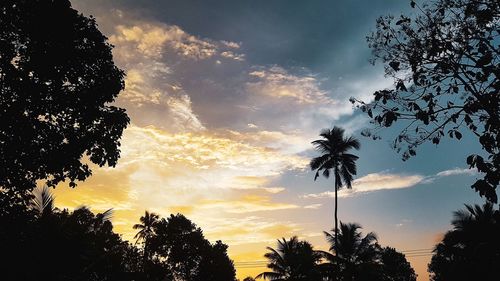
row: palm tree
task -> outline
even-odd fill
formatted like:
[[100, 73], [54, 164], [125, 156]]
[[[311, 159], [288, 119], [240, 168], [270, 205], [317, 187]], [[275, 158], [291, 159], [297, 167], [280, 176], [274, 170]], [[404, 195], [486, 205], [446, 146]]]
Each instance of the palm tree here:
[[447, 232], [444, 236], [442, 241], [435, 247], [433, 256], [429, 265], [429, 271], [431, 274], [431, 280], [437, 281], [446, 280], [498, 280], [498, 268], [500, 268], [500, 243], [498, 239], [500, 235], [500, 211], [494, 209], [493, 204], [486, 202], [483, 206], [477, 205], [472, 206], [465, 205], [466, 209], [454, 212], [454, 217], [452, 221], [453, 229]]
[[358, 224], [352, 223], [343, 224], [341, 221], [337, 241], [339, 242], [335, 242], [335, 237], [330, 233], [324, 232], [327, 239], [331, 246], [330, 251], [336, 253], [334, 254], [327, 252], [322, 252], [323, 256], [328, 262], [326, 263], [331, 269], [331, 274], [340, 275], [340, 280], [346, 281], [359, 280], [378, 280], [375, 275], [379, 273], [380, 265], [380, 248], [377, 242], [377, 237], [375, 233], [371, 232], [363, 237], [359, 229], [362, 227]]
[[256, 279], [261, 278], [276, 281], [322, 281], [320, 272], [319, 263], [322, 257], [320, 252], [314, 250], [311, 244], [306, 241], [299, 241], [297, 237], [295, 236], [287, 240], [283, 237], [282, 240], [278, 240], [278, 247], [275, 249], [268, 247], [269, 252], [264, 255], [269, 260], [267, 267], [273, 271], [264, 272], [256, 276]]
[[338, 219], [337, 215], [338, 209], [338, 198], [337, 194], [338, 190], [345, 184], [348, 189], [352, 188], [353, 175], [356, 175], [356, 166], [355, 161], [360, 157], [348, 153], [349, 150], [354, 149], [358, 150], [360, 147], [360, 143], [356, 138], [350, 137], [344, 137], [344, 131], [342, 128], [334, 126], [333, 129], [323, 129], [319, 135], [323, 138], [312, 142], [316, 150], [323, 154], [322, 155], [311, 160], [310, 164], [311, 170], [316, 170], [314, 180], [318, 179], [320, 171], [325, 178], [329, 178], [331, 172], [333, 169], [335, 192], [335, 209], [334, 214], [335, 224], [334, 228], [335, 234], [335, 243], [338, 235]]
[[139, 230], [135, 236], [136, 242], [143, 241], [144, 245], [143, 260], [143, 268], [145, 271], [146, 264], [150, 259], [152, 252], [150, 248], [150, 240], [154, 234], [154, 228], [158, 222], [159, 218], [159, 215], [145, 211], [145, 215], [140, 217], [140, 224], [134, 224], [133, 229]]

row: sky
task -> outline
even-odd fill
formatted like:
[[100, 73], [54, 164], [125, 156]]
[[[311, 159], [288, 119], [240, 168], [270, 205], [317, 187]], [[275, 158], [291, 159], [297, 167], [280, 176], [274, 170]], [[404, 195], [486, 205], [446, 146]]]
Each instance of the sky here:
[[[311, 144], [321, 129], [339, 125], [361, 141], [357, 174], [352, 190], [340, 191], [339, 218], [342, 222], [355, 222], [362, 225], [364, 233], [376, 232], [381, 245], [394, 247], [401, 251], [432, 248], [450, 227], [451, 213], [467, 204], [483, 202], [470, 186], [478, 175], [466, 168], [465, 157], [481, 150], [470, 137], [443, 142], [438, 146], [427, 144], [419, 148], [417, 156], [405, 162], [389, 145], [397, 131], [389, 128], [377, 142], [360, 136], [360, 130], [370, 126], [368, 119], [353, 108], [348, 100], [351, 96], [369, 102], [374, 91], [393, 87], [392, 81], [384, 77], [383, 66], [369, 64], [370, 53], [365, 37], [374, 30], [377, 17], [389, 14], [412, 13], [408, 1], [386, 0], [314, 0], [306, 1], [284, 0], [180, 0], [176, 1], [130, 0], [72, 0], [73, 7], [87, 16], [93, 15], [102, 31], [113, 45], [114, 62], [126, 72], [126, 87], [115, 103], [126, 109], [132, 121], [122, 137], [121, 159], [115, 168], [94, 168], [93, 176], [73, 189], [62, 183], [56, 190], [56, 206], [71, 209], [85, 204], [97, 212], [113, 208], [115, 230], [131, 241], [135, 233], [132, 227], [147, 210], [166, 216], [172, 213], [182, 213], [202, 228], [209, 241], [221, 240], [229, 245], [229, 254], [236, 264], [238, 277], [255, 276], [266, 268], [242, 266], [245, 262], [263, 261], [266, 246], [274, 247], [278, 238], [296, 236], [309, 241], [318, 249], [328, 249], [323, 233], [333, 228], [333, 180], [320, 178], [315, 182], [307, 163], [317, 154]], [[430, 254], [407, 258], [419, 275], [417, 280], [428, 280], [427, 266]]]

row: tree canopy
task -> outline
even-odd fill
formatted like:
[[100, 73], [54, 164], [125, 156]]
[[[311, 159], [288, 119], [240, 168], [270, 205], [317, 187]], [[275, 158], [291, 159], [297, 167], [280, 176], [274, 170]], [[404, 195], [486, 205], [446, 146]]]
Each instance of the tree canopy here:
[[28, 191], [34, 188], [37, 180], [46, 180], [47, 186], [54, 186], [61, 181], [69, 180], [69, 186], [76, 187], [76, 181], [83, 181], [92, 174], [88, 163], [115, 166], [119, 157], [120, 136], [130, 120], [123, 109], [110, 105], [124, 87], [124, 72], [115, 66], [111, 52], [112, 48], [107, 39], [98, 29], [94, 18], [85, 17], [72, 8], [69, 0], [5, 0], [0, 2], [0, 124], [0, 187], [12, 193], [19, 191]]
[[467, 164], [485, 175], [471, 186], [480, 194], [493, 202], [497, 202], [496, 188], [500, 181], [500, 47], [498, 43], [500, 32], [500, 2], [495, 0], [434, 0], [420, 6], [414, 1], [410, 2], [415, 12], [415, 16], [384, 16], [377, 19], [376, 30], [367, 37], [373, 56], [373, 63], [380, 61], [385, 65], [385, 75], [394, 79], [394, 88], [375, 91], [372, 102], [350, 99], [371, 118], [375, 127], [363, 133], [376, 139], [381, 128], [390, 127], [400, 120], [404, 123], [400, 132], [394, 140], [394, 149], [401, 151], [404, 161], [417, 153], [416, 149], [421, 143], [430, 142], [438, 145], [443, 137], [448, 137], [460, 140], [466, 131], [475, 137], [484, 150], [487, 157], [474, 154], [467, 157]]
[[467, 205], [465, 210], [456, 211], [452, 221], [453, 229], [447, 232], [440, 243], [435, 247], [434, 252], [429, 268], [431, 275], [431, 280], [435, 281], [454, 280], [483, 280], [488, 281], [498, 280], [499, 276], [500, 260], [500, 243], [498, 239], [500, 235], [500, 211], [494, 209], [491, 203], [487, 203], [482, 206], [476, 205]]
[[57, 281], [76, 280], [127, 280], [162, 281], [181, 280], [204, 281], [236, 281], [234, 265], [227, 253], [228, 246], [220, 241], [213, 243], [204, 238], [202, 230], [183, 215], [172, 215], [166, 219], [160, 218], [157, 214], [146, 212], [134, 229], [139, 230], [138, 238], [143, 247], [123, 241], [121, 236], [113, 231], [111, 210], [96, 214], [86, 207], [81, 207], [72, 211], [56, 208], [49, 188], [35, 189], [32, 202], [24, 208], [22, 212], [5, 213], [0, 204], [0, 242], [0, 251], [5, 259], [0, 264], [3, 280], [53, 280]]
[[322, 280], [322, 275], [320, 270], [319, 263], [322, 257], [320, 252], [314, 250], [311, 244], [306, 241], [301, 241], [295, 236], [287, 240], [284, 237], [282, 240], [278, 240], [277, 248], [266, 247], [269, 252], [264, 255], [268, 260], [267, 266], [271, 271], [264, 272], [255, 277], [258, 279], [261, 278], [269, 280], [296, 281], [318, 281]]
[[277, 248], [267, 247], [268, 251], [264, 256], [268, 261], [267, 267], [271, 270], [260, 273], [255, 279], [262, 278], [266, 280], [289, 281], [307, 280], [346, 281], [378, 280], [387, 281], [416, 281], [416, 274], [403, 254], [390, 247], [383, 248], [379, 245], [375, 234], [371, 232], [363, 236], [360, 231], [361, 226], [354, 223], [340, 223], [340, 232], [336, 243], [333, 233], [325, 232], [326, 238], [330, 245], [330, 252], [315, 250], [309, 242], [300, 240], [296, 237], [278, 240]]

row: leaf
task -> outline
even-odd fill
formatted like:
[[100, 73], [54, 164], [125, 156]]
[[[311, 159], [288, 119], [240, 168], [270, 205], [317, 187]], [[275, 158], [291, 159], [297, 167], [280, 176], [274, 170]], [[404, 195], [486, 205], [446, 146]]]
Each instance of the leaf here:
[[406, 91], [407, 91], [407, 89], [403, 81], [401, 80], [398, 81], [396, 86], [397, 90]]
[[416, 4], [415, 1], [411, 0], [413, 1], [410, 1], [410, 6], [413, 8], [415, 8]]
[[462, 134], [460, 132], [456, 131], [453, 133], [455, 133], [455, 137], [459, 140], [462, 138]]
[[391, 61], [389, 64], [389, 66], [395, 70], [395, 71], [399, 71], [400, 62], [396, 61]]

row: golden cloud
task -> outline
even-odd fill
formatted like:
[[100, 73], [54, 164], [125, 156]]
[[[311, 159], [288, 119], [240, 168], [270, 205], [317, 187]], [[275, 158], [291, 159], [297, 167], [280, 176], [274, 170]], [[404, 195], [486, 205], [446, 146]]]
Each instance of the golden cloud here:
[[[287, 170], [303, 168], [307, 161], [301, 157], [265, 147], [251, 145], [240, 140], [231, 139], [231, 132], [224, 136], [221, 132], [214, 134], [205, 131], [196, 133], [171, 133], [151, 126], [143, 127], [132, 125], [123, 133], [121, 158], [116, 168], [95, 168], [93, 177], [82, 183], [75, 189], [68, 189], [61, 186], [56, 189], [57, 205], [70, 208], [85, 204], [98, 211], [114, 208], [116, 221], [120, 222], [116, 228], [126, 232], [124, 237], [132, 237], [132, 222], [136, 222], [146, 209], [164, 215], [180, 212], [191, 215], [202, 223], [207, 215], [219, 217], [257, 212], [284, 210], [300, 208], [296, 205], [282, 202], [274, 202], [270, 196], [283, 191], [283, 187], [269, 186], [270, 181]], [[253, 193], [247, 194], [250, 189]]]
[[298, 103], [311, 104], [335, 104], [334, 100], [328, 97], [328, 95], [326, 91], [320, 89], [319, 81], [313, 76], [298, 76], [290, 74], [285, 69], [275, 66], [268, 69], [262, 69], [253, 71], [249, 73], [250, 77], [256, 78], [256, 81], [247, 83], [248, 90], [255, 94], [264, 95], [276, 98], [288, 98], [293, 100]]

